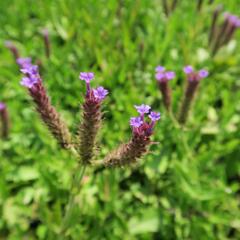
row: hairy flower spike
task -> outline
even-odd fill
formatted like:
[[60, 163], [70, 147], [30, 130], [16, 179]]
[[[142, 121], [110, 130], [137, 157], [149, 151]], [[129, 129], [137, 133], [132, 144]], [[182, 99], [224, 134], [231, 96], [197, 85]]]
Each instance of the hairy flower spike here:
[[148, 147], [151, 144], [150, 137], [153, 133], [153, 128], [156, 122], [160, 119], [160, 115], [159, 113], [151, 112], [149, 116], [150, 117], [152, 121], [150, 122], [145, 121], [140, 117], [134, 117], [130, 119], [130, 124], [132, 127], [132, 136], [129, 142], [121, 145], [115, 150], [105, 157], [104, 161], [104, 165], [108, 167], [113, 167], [129, 165], [137, 162], [137, 160], [147, 153]]
[[164, 105], [168, 112], [171, 108], [171, 90], [169, 86], [168, 81], [174, 79], [176, 75], [175, 76], [175, 72], [171, 71], [165, 71], [165, 68], [160, 66], [159, 65], [156, 69], [156, 72], [155, 77], [158, 83], [158, 85], [163, 97], [163, 101]]
[[47, 126], [49, 130], [63, 148], [70, 148], [72, 144], [71, 141], [71, 136], [69, 131], [66, 125], [62, 120], [59, 114], [56, 110], [51, 104], [50, 100], [43, 85], [40, 75], [39, 75], [37, 66], [31, 65], [28, 61], [21, 62], [22, 67], [21, 72], [25, 73], [25, 76], [20, 83], [22, 85], [28, 88], [30, 94], [32, 98], [36, 105], [36, 110], [40, 115], [43, 121]]
[[187, 84], [183, 98], [180, 108], [179, 117], [178, 119], [181, 124], [185, 124], [186, 121], [188, 116], [189, 111], [195, 95], [197, 91], [198, 86], [201, 79], [206, 78], [208, 75], [208, 71], [207, 71], [203, 69], [197, 72], [194, 71], [192, 66], [187, 66], [183, 69], [186, 74], [188, 79]]
[[5, 104], [1, 102], [0, 103], [0, 118], [1, 122], [0, 120], [1, 133], [1, 137], [5, 139], [6, 138], [8, 137], [9, 133], [9, 124], [10, 126], [8, 112], [6, 104]]
[[102, 116], [101, 107], [102, 102], [108, 93], [108, 91], [101, 86], [95, 89], [91, 89], [90, 85], [90, 81], [93, 79], [94, 75], [93, 73], [80, 73], [80, 79], [85, 81], [87, 85], [87, 92], [84, 103], [82, 107], [83, 114], [82, 117], [82, 122], [78, 130], [77, 150], [81, 158], [82, 164], [90, 164], [91, 161], [95, 153], [96, 147], [97, 138], [97, 134], [101, 125]]

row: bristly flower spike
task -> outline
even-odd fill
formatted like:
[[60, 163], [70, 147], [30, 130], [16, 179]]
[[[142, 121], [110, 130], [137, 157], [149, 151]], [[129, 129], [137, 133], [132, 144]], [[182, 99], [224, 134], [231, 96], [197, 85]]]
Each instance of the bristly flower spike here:
[[175, 72], [171, 71], [165, 71], [165, 67], [161, 66], [158, 66], [155, 68], [156, 72], [155, 77], [158, 83], [158, 85], [163, 97], [163, 102], [165, 107], [169, 112], [171, 109], [171, 90], [169, 86], [168, 81], [173, 80], [171, 79], [175, 78]]
[[49, 130], [63, 148], [71, 148], [72, 146], [70, 133], [65, 123], [61, 118], [59, 114], [56, 110], [52, 105], [48, 96], [46, 90], [43, 85], [42, 80], [39, 74], [38, 70], [38, 66], [31, 64], [31, 59], [29, 58], [18, 59], [18, 63], [21, 68], [21, 72], [25, 75], [22, 79], [20, 83], [23, 86], [27, 88], [32, 98], [36, 105], [36, 110], [40, 115], [43, 121], [47, 126]]
[[197, 91], [198, 86], [201, 79], [206, 78], [208, 75], [209, 74], [207, 70], [202, 69], [198, 71], [194, 71], [193, 67], [191, 66], [185, 66], [183, 70], [184, 72], [187, 76], [187, 84], [183, 98], [181, 104], [179, 113], [179, 117], [178, 119], [181, 124], [185, 124], [186, 121], [188, 116], [189, 111], [195, 95]]
[[[137, 162], [137, 160], [147, 153], [148, 147], [151, 143], [150, 137], [153, 133], [153, 129], [156, 123], [160, 118], [160, 113], [155, 112], [151, 112], [148, 116], [151, 121], [144, 120], [141, 116], [135, 117], [130, 118], [130, 125], [132, 128], [132, 136], [129, 142], [121, 145], [115, 150], [105, 157], [104, 162], [105, 167], [119, 167], [133, 164]], [[148, 106], [144, 104], [140, 106]], [[144, 114], [141, 110], [140, 114]]]
[[87, 89], [84, 102], [82, 106], [82, 122], [79, 127], [78, 131], [77, 142], [77, 150], [81, 158], [82, 164], [90, 164], [96, 151], [97, 134], [101, 125], [102, 118], [102, 114], [101, 109], [102, 102], [108, 94], [108, 90], [104, 89], [101, 85], [95, 89], [91, 89], [90, 82], [94, 77], [94, 73], [90, 72], [81, 72], [79, 78], [86, 82]]

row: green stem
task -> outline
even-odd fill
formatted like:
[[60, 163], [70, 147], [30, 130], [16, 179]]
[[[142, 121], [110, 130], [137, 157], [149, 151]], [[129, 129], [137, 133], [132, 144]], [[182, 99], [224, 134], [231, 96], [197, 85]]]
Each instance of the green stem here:
[[60, 234], [62, 239], [66, 239], [65, 236], [66, 232], [70, 226], [71, 225], [70, 222], [74, 213], [74, 211], [76, 204], [75, 199], [76, 197], [79, 193], [81, 189], [81, 182], [84, 175], [86, 169], [86, 165], [82, 165], [76, 169], [74, 174], [73, 177], [70, 195], [69, 200], [67, 205], [65, 214], [62, 222]]

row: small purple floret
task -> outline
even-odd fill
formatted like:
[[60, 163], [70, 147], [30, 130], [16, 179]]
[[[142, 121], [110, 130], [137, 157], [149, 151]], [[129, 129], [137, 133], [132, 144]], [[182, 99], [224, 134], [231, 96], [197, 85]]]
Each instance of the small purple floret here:
[[94, 77], [94, 73], [90, 72], [80, 72], [79, 78], [87, 83], [91, 83], [90, 82]]
[[155, 77], [157, 81], [161, 81], [165, 78], [165, 74], [163, 72], [159, 72], [155, 74]]
[[34, 86], [33, 85], [41, 80], [39, 76], [38, 67], [37, 65], [33, 65], [31, 64], [31, 60], [30, 58], [26, 58], [24, 59], [20, 59], [21, 66], [21, 70], [20, 70], [24, 75], [25, 73], [25, 77], [23, 77], [21, 82], [20, 83], [21, 85], [26, 87], [30, 89]]
[[235, 24], [235, 25], [238, 29], [240, 26], [240, 20], [239, 17]]
[[131, 118], [130, 119], [130, 125], [133, 127], [140, 127], [143, 123], [142, 119], [140, 118], [142, 117], [133, 117]]
[[186, 74], [190, 74], [194, 72], [192, 71], [194, 71], [192, 66], [188, 65], [189, 66], [185, 66], [183, 70]]
[[22, 73], [32, 75], [37, 75], [38, 73], [38, 66], [36, 65], [28, 65], [30, 66], [26, 66], [20, 70]]
[[30, 58], [18, 58], [17, 60], [17, 64], [22, 68], [26, 68], [30, 66], [31, 66], [32, 62], [32, 59]]
[[207, 72], [209, 71], [203, 69], [199, 71], [198, 74], [198, 75], [200, 79], [205, 78], [207, 77], [209, 73]]
[[175, 78], [176, 75], [175, 72], [171, 71], [169, 71], [165, 73], [165, 78], [168, 80], [173, 80], [171, 79]]
[[154, 122], [158, 121], [161, 117], [160, 113], [156, 112], [152, 112], [149, 114], [149, 118]]
[[161, 66], [157, 66], [155, 69], [156, 72], [161, 72], [165, 71], [165, 67]]
[[166, 82], [173, 79], [174, 77], [175, 79], [176, 74], [175, 76], [175, 72], [171, 71], [165, 71], [165, 67], [161, 66], [157, 66], [155, 70], [156, 70], [156, 72], [155, 77], [157, 81], [162, 82]]
[[108, 94], [108, 90], [105, 89], [101, 86], [95, 89], [93, 89], [93, 91], [94, 97], [100, 100], [103, 100], [106, 96]]
[[234, 15], [230, 15], [228, 16], [228, 20], [231, 24], [235, 25], [238, 20], [238, 17]]
[[36, 78], [23, 77], [21, 82], [20, 83], [21, 85], [26, 87], [30, 89], [34, 86], [34, 83], [35, 85], [38, 81], [38, 79]]
[[146, 113], [148, 113], [151, 108], [150, 106], [142, 104], [142, 105], [137, 106], [136, 104], [135, 107], [139, 114], [144, 115]]
[[6, 106], [4, 103], [0, 102], [0, 111], [4, 110]]

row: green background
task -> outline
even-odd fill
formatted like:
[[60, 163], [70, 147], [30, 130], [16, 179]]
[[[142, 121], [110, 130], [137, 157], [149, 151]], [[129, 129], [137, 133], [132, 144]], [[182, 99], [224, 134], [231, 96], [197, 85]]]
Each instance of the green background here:
[[[239, 32], [235, 35], [234, 39], [213, 58], [209, 55], [208, 38], [213, 10], [218, 3], [222, 3], [225, 11], [240, 15], [240, 2], [236, 0], [226, 0], [216, 1], [210, 6], [205, 0], [201, 12], [196, 10], [196, 1], [182, 0], [169, 18], [164, 15], [161, 0], [97, 0], [64, 0], [60, 1], [46, 0], [33, 1], [27, 0], [1, 0], [0, 5], [0, 101], [7, 102], [11, 123], [10, 139], [6, 141], [0, 140], [0, 239], [58, 239], [57, 234], [68, 195], [72, 168], [77, 160], [69, 153], [60, 149], [41, 121], [26, 90], [19, 83], [22, 77], [9, 50], [3, 45], [6, 40], [12, 40], [19, 49], [22, 57], [30, 56], [35, 61], [42, 60], [41, 75], [53, 103], [64, 118], [73, 133], [77, 130], [81, 115], [80, 106], [83, 101], [85, 89], [84, 83], [78, 79], [79, 71], [93, 71], [96, 76], [92, 86], [102, 85], [111, 92], [104, 104], [104, 123], [100, 131], [98, 160], [120, 144], [128, 140], [131, 134], [129, 118], [137, 115], [133, 105], [143, 103], [151, 105], [154, 110], [162, 113], [162, 119], [156, 126], [153, 141], [157, 142], [137, 166], [118, 169], [89, 168], [84, 176], [82, 189], [78, 198], [80, 217], [72, 220], [74, 224], [69, 233], [70, 239], [131, 239], [240, 239], [240, 147], [240, 77]], [[176, 71], [177, 77], [170, 83], [173, 93], [173, 112], [177, 113], [184, 87], [185, 78], [181, 68], [189, 63], [197, 69], [204, 68], [210, 72], [210, 76], [202, 81], [196, 99], [187, 127], [183, 129], [176, 126], [163, 107], [161, 96], [154, 78], [154, 69], [159, 64], [164, 65], [167, 69]], [[41, 31], [45, 27], [50, 33], [52, 55], [50, 59], [45, 58]]]

